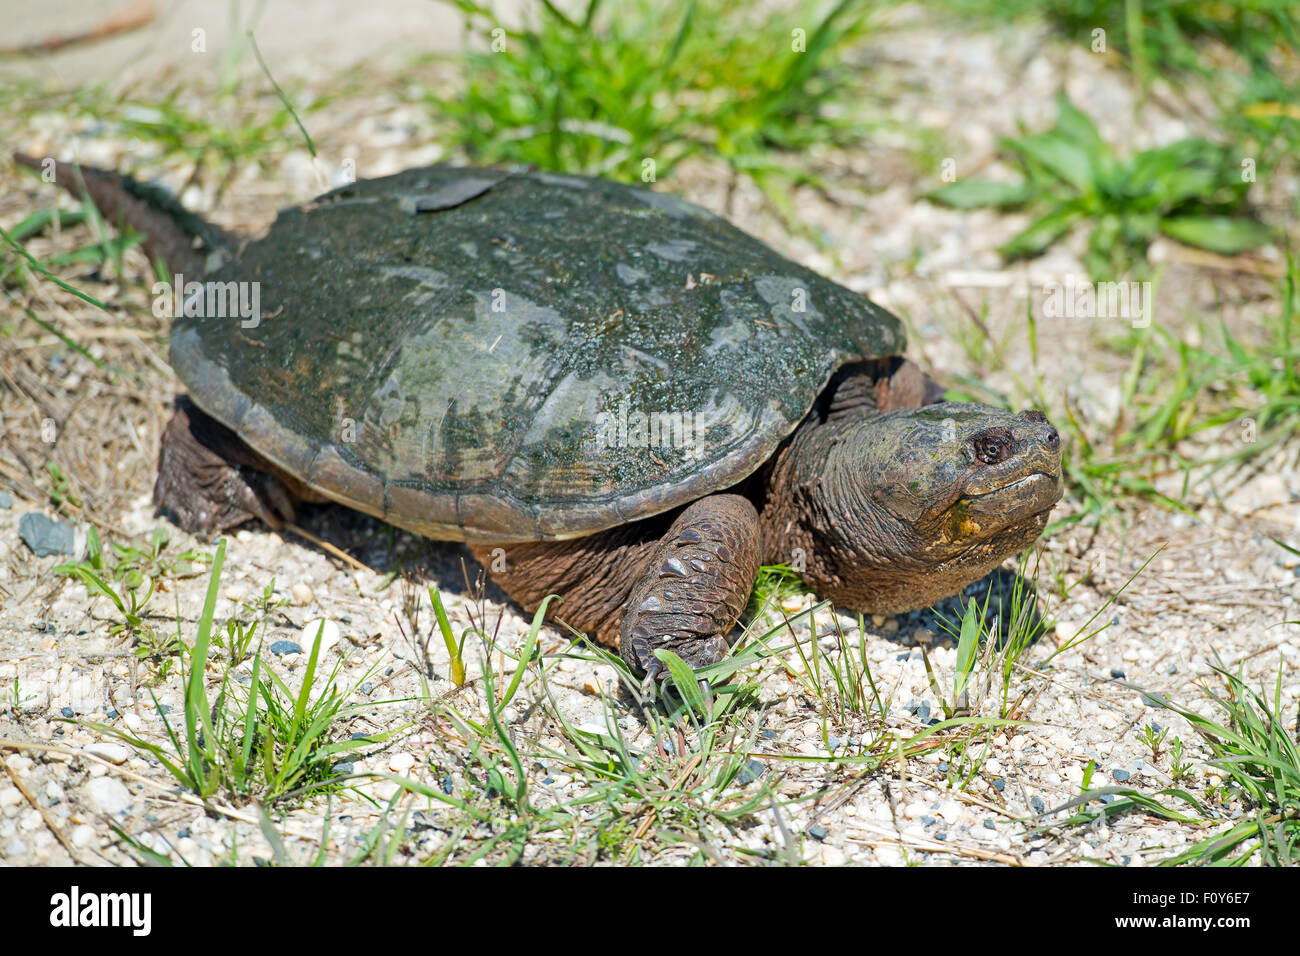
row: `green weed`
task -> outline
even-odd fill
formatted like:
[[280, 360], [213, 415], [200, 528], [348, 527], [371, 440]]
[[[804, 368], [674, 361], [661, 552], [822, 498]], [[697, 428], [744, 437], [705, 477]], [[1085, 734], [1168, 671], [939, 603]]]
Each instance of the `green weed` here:
[[1145, 272], [1146, 247], [1159, 234], [1222, 254], [1234, 254], [1261, 246], [1272, 238], [1270, 229], [1242, 214], [1248, 183], [1243, 179], [1238, 151], [1193, 137], [1121, 159], [1102, 138], [1091, 120], [1062, 96], [1058, 98], [1058, 120], [1051, 131], [1002, 141], [1003, 147], [1019, 159], [1025, 176], [1019, 185], [972, 179], [950, 183], [928, 194], [931, 199], [961, 209], [989, 206], [1033, 209], [1039, 218], [998, 250], [1009, 258], [1038, 256], [1078, 225], [1092, 225], [1084, 263], [1093, 279], [1119, 276], [1131, 271]]
[[207, 800], [219, 793], [242, 802], [255, 799], [267, 804], [335, 784], [338, 776], [331, 766], [335, 756], [387, 739], [387, 733], [358, 739], [333, 740], [332, 726], [361, 712], [361, 707], [346, 704], [349, 694], [335, 688], [340, 662], [324, 680], [324, 690], [314, 694], [323, 625], [314, 639], [299, 690], [293, 692], [273, 670], [263, 665], [260, 649], [254, 656], [245, 689], [233, 670], [225, 670], [215, 701], [209, 697], [205, 678], [214, 630], [214, 613], [226, 542], [219, 542], [185, 677], [183, 725], [174, 726], [155, 699], [155, 706], [164, 726], [167, 742], [161, 745], [107, 725], [94, 723], [89, 726], [118, 738], [157, 759], [184, 788]]

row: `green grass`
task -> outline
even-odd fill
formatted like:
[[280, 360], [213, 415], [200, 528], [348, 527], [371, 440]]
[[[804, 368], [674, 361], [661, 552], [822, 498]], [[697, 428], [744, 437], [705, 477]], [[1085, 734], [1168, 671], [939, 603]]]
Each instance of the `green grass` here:
[[[1222, 805], [1217, 809], [1177, 785], [1148, 794], [1131, 787], [1091, 787], [1091, 773], [1086, 774], [1080, 796], [1045, 813], [1044, 818], [1068, 810], [1077, 810], [1069, 818], [1038, 826], [1033, 832], [1042, 833], [1056, 828], [1085, 827], [1135, 812], [1203, 829], [1230, 816], [1239, 821], [1213, 836], [1197, 840], [1191, 847], [1161, 860], [1160, 865], [1240, 866], [1254, 863], [1272, 866], [1300, 865], [1300, 749], [1282, 711], [1283, 663], [1280, 667], [1271, 698], [1265, 690], [1250, 689], [1241, 673], [1233, 674], [1220, 661], [1212, 667], [1225, 686], [1222, 694], [1204, 687], [1220, 719], [1209, 717], [1159, 694], [1145, 695], [1153, 705], [1172, 711], [1190, 722], [1212, 754], [1207, 764], [1229, 779], [1228, 786], [1209, 793]], [[1183, 742], [1175, 737], [1170, 750], [1170, 775], [1176, 784], [1194, 779], [1193, 763], [1183, 760]], [[1166, 732], [1147, 727], [1142, 736], [1157, 761]]]
[[1221, 694], [1205, 688], [1220, 719], [1205, 716], [1175, 702], [1160, 697], [1159, 703], [1189, 721], [1213, 754], [1209, 764], [1230, 781], [1244, 807], [1241, 822], [1212, 839], [1205, 840], [1171, 860], [1168, 864], [1242, 865], [1254, 859], [1271, 866], [1300, 864], [1300, 747], [1282, 711], [1282, 690], [1285, 665], [1280, 663], [1271, 699], [1264, 687], [1259, 692], [1249, 687], [1240, 671], [1234, 675], [1219, 661], [1212, 667], [1225, 686]]
[[697, 0], [669, 9], [650, 0], [591, 1], [572, 18], [545, 1], [527, 6], [527, 25], [518, 31], [501, 29], [490, 7], [475, 0], [454, 0], [474, 37], [494, 48], [466, 51], [461, 61], [464, 88], [457, 97], [431, 100], [429, 106], [452, 120], [452, 144], [480, 163], [517, 162], [632, 181], [668, 177], [679, 162], [692, 155], [717, 158], [750, 175], [777, 202], [776, 184], [809, 177], [804, 155], [811, 148], [859, 143], [865, 127], [853, 110], [863, 88], [861, 70], [845, 63], [844, 53], [870, 30], [870, 4], [844, 0], [831, 6], [806, 0], [759, 11], [743, 0]]
[[[344, 782], [332, 766], [338, 756], [385, 740], [388, 734], [377, 734], [358, 739], [334, 739], [334, 725], [360, 713], [362, 708], [346, 703], [351, 691], [339, 691], [336, 685], [341, 661], [324, 678], [322, 688], [314, 687], [324, 625], [315, 636], [298, 691], [293, 691], [269, 665], [263, 665], [261, 648], [255, 653], [245, 687], [232, 667], [226, 667], [214, 700], [209, 694], [206, 675], [215, 632], [214, 615], [225, 551], [224, 539], [217, 546], [205, 599], [184, 677], [184, 722], [175, 726], [154, 697], [155, 706], [167, 738], [163, 745], [101, 723], [90, 723], [96, 730], [118, 738], [160, 762], [182, 787], [205, 800], [219, 796], [242, 803], [254, 800], [267, 804], [290, 799]], [[177, 644], [183, 646], [178, 617]]]
[[85, 587], [88, 598], [107, 597], [117, 609], [121, 619], [109, 626], [109, 635], [122, 634], [131, 639], [139, 657], [151, 657], [174, 652], [180, 647], [170, 636], [160, 634], [149, 621], [158, 615], [148, 609], [160, 582], [188, 578], [200, 573], [198, 566], [212, 562], [212, 556], [192, 548], [175, 555], [164, 554], [171, 534], [164, 529], [156, 529], [151, 536], [148, 548], [111, 542], [107, 550], [101, 546], [97, 530], [91, 526], [87, 533], [87, 554], [83, 559], [58, 565], [51, 569], [52, 574], [76, 579]]

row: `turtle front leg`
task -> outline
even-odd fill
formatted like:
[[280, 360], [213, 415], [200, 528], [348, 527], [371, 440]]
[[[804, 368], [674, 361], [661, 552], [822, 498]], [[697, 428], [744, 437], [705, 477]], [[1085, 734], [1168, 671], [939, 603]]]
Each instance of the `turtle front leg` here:
[[716, 494], [698, 500], [682, 512], [656, 546], [632, 590], [621, 624], [620, 655], [638, 675], [645, 675], [647, 689], [667, 674], [654, 652], [659, 649], [672, 651], [693, 667], [704, 667], [720, 661], [728, 651], [726, 636], [743, 612], [758, 572], [761, 557], [758, 515], [750, 500], [734, 494]]

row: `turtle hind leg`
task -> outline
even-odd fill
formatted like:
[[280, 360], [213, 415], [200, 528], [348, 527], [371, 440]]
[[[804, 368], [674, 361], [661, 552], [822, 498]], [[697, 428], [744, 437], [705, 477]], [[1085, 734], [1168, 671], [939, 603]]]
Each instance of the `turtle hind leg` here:
[[653, 652], [661, 649], [671, 651], [695, 669], [719, 662], [728, 652], [727, 636], [744, 610], [760, 566], [761, 554], [758, 515], [750, 500], [735, 494], [716, 494], [698, 500], [683, 511], [659, 541], [631, 592], [621, 626], [620, 655], [636, 674], [662, 680], [667, 671]]
[[276, 474], [272, 465], [241, 441], [236, 434], [197, 408], [187, 397], [177, 401], [177, 410], [164, 431], [160, 446], [158, 475], [152, 495], [157, 509], [170, 513], [181, 527], [190, 532], [218, 532], [258, 517], [277, 530], [295, 517], [290, 489]]

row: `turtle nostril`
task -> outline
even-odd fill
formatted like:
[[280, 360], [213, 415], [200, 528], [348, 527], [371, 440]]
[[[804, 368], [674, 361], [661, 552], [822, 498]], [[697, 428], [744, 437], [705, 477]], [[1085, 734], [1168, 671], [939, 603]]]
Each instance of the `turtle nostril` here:
[[1048, 445], [1054, 448], [1060, 445], [1059, 434], [1055, 428], [1049, 426], [1045, 439]]

